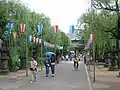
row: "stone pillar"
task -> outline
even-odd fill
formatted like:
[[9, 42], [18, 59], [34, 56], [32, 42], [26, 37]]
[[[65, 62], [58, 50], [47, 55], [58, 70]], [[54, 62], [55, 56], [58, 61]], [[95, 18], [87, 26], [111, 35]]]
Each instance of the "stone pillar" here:
[[8, 54], [8, 50], [5, 44], [5, 43], [2, 42], [2, 40], [0, 40], [0, 47], [1, 45], [0, 50], [0, 56], [1, 54], [0, 59], [0, 73], [5, 74], [7, 74], [9, 71], [8, 62], [9, 58]]

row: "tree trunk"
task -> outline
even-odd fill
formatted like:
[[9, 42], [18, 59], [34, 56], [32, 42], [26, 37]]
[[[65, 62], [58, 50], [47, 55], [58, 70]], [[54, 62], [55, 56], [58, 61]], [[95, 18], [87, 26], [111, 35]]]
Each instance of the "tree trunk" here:
[[[119, 28], [120, 24], [120, 13], [118, 12], [117, 14], [118, 18], [117, 23], [116, 34], [119, 38], [119, 39], [116, 39], [116, 50], [119, 50], [119, 44], [120, 35], [119, 37], [120, 31], [120, 26]], [[120, 67], [120, 62], [118, 57], [117, 61], [117, 65], [119, 69]]]

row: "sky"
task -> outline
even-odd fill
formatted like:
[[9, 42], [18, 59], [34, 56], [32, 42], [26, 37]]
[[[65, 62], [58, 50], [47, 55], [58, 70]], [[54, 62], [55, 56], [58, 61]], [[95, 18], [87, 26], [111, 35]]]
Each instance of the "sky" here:
[[35, 11], [39, 13], [43, 13], [47, 15], [49, 18], [50, 16], [51, 22], [51, 24], [54, 25], [58, 25], [60, 30], [64, 31], [65, 33], [69, 33], [69, 27], [72, 25], [76, 25], [77, 21], [77, 20], [83, 13], [87, 11], [89, 3], [88, 0], [22, 0], [22, 2], [26, 4], [30, 9]]

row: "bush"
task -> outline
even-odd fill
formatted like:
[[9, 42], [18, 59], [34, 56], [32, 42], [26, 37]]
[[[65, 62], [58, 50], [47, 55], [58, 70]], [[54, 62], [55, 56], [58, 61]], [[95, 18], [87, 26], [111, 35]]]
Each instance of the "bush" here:
[[18, 70], [20, 67], [20, 62], [19, 55], [16, 55], [11, 57], [12, 58], [13, 70]]
[[45, 58], [43, 57], [39, 57], [35, 60], [37, 60], [38, 64], [43, 65], [44, 61]]

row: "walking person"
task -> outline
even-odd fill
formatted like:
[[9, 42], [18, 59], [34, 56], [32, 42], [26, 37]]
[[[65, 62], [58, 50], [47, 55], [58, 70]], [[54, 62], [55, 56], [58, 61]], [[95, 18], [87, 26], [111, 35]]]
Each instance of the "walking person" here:
[[31, 77], [31, 83], [34, 83], [32, 82], [37, 80], [37, 62], [33, 57], [31, 61], [30, 60], [30, 65]]
[[52, 77], [54, 77], [55, 69], [55, 55], [53, 54], [52, 53], [51, 57], [50, 61], [51, 59], [51, 64], [50, 65], [51, 67]]
[[78, 58], [75, 54], [74, 56], [74, 61], [73, 59], [74, 63], [74, 66], [75, 70], [78, 70], [79, 62], [78, 64], [79, 60]]
[[48, 56], [47, 55], [44, 61], [46, 72], [46, 77], [48, 77], [50, 64], [50, 57]]

